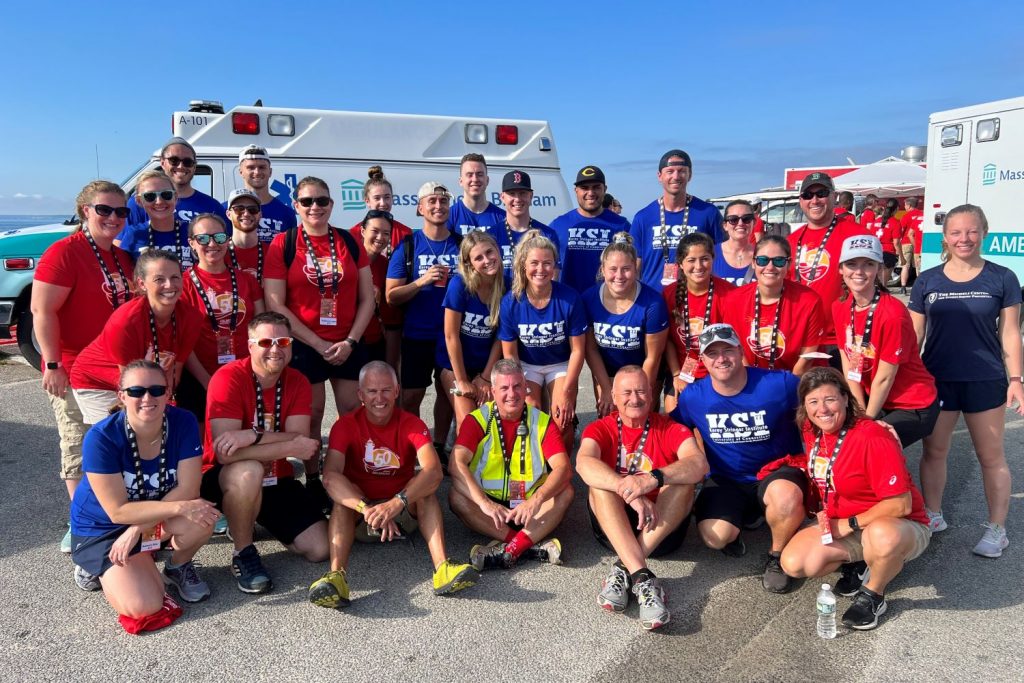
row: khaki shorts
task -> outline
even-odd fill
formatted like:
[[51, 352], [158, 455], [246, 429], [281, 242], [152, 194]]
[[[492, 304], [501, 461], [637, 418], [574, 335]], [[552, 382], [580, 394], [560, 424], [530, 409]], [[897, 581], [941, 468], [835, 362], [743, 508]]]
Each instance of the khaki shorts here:
[[109, 416], [111, 410], [118, 402], [117, 392], [108, 390], [94, 389], [75, 389], [74, 394], [85, 424], [90, 426], [99, 422]]
[[[902, 520], [905, 525], [909, 525], [914, 537], [914, 544], [908, 555], [904, 558], [905, 562], [913, 560], [920, 556], [928, 547], [932, 533], [927, 526], [911, 520], [906, 519]], [[863, 546], [861, 542], [862, 531], [856, 531], [852, 534], [834, 541], [832, 545], [841, 546], [849, 552], [851, 562], [856, 562], [864, 559]]]
[[911, 262], [913, 254], [913, 244], [901, 244], [901, 251], [906, 262], [909, 263]]
[[58, 398], [48, 393], [47, 396], [54, 413], [59, 437], [61, 458], [60, 475], [62, 479], [78, 480], [82, 478], [82, 444], [87, 428], [84, 423], [82, 414], [72, 390], [68, 388], [64, 398]]

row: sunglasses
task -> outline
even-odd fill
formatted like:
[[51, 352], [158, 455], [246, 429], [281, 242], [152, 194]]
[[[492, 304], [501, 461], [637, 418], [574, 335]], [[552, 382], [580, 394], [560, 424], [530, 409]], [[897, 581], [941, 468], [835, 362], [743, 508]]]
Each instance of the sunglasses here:
[[828, 197], [831, 193], [831, 191], [825, 188], [814, 191], [805, 191], [800, 194], [800, 197], [805, 200], [810, 200], [813, 198], [823, 199]]
[[192, 158], [182, 158], [175, 156], [171, 156], [162, 158], [169, 163], [172, 167], [176, 167], [181, 166], [185, 168], [191, 168], [195, 166], [196, 160]]
[[277, 346], [281, 348], [287, 348], [291, 346], [293, 341], [292, 337], [273, 337], [269, 338], [261, 338], [257, 339], [253, 338], [248, 339], [249, 344], [254, 344], [261, 348], [267, 349], [273, 346]]
[[755, 219], [755, 214], [745, 214], [743, 215], [731, 215], [724, 218], [725, 222], [732, 226], [742, 223], [745, 225], [753, 223]]
[[791, 259], [790, 257], [780, 256], [771, 257], [762, 255], [754, 256], [753, 262], [760, 267], [765, 267], [770, 263], [777, 268], [783, 268], [789, 263]]
[[130, 209], [124, 206], [118, 207], [113, 207], [103, 204], [89, 204], [88, 206], [94, 210], [100, 217], [108, 217], [112, 214], [116, 215], [117, 218], [124, 219], [128, 217], [130, 213]]
[[261, 207], [258, 205], [240, 204], [231, 205], [231, 209], [236, 215], [240, 216], [244, 213], [248, 213], [251, 215], [257, 215], [261, 213]]
[[331, 197], [323, 196], [317, 197], [305, 197], [297, 199], [297, 201], [303, 208], [310, 208], [314, 203], [320, 207], [327, 207], [332, 201]]
[[391, 222], [393, 221], [393, 216], [390, 212], [382, 210], [374, 209], [370, 209], [367, 213], [364, 219], [364, 224], [367, 220], [378, 218], [383, 218]]
[[119, 390], [126, 393], [129, 397], [137, 399], [141, 398], [148, 393], [151, 397], [156, 398], [162, 396], [167, 392], [167, 385], [153, 385], [148, 387], [144, 386], [136, 386], [124, 387]]
[[175, 196], [175, 192], [172, 190], [164, 190], [157, 192], [155, 191], [145, 192], [141, 194], [143, 200], [148, 203], [154, 203], [158, 198], [164, 201], [171, 201]]
[[735, 333], [733, 328], [727, 325], [716, 325], [704, 329], [699, 336], [699, 344], [702, 346], [709, 344], [717, 340], [728, 341], [735, 341]]
[[225, 244], [229, 238], [227, 234], [223, 232], [212, 234], [201, 234], [193, 235], [192, 239], [198, 244], [202, 246], [208, 246], [211, 242], [211, 241], [219, 245]]

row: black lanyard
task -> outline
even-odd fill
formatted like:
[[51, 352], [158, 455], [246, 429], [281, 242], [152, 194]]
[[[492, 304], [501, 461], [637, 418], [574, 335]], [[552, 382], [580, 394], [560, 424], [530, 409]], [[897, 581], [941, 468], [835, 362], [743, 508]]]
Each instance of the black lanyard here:
[[125, 414], [125, 430], [131, 451], [136, 478], [136, 483], [141, 499], [148, 500], [161, 497], [166, 493], [168, 476], [166, 447], [168, 430], [166, 415], [164, 416], [162, 426], [161, 446], [158, 458], [158, 485], [156, 490], [151, 492], [147, 491], [145, 485], [145, 476], [142, 469], [142, 460], [135, 431], [129, 424], [127, 416]]
[[122, 281], [124, 298], [124, 302], [119, 302], [117, 289], [116, 285], [96, 243], [87, 228], [82, 228], [85, 236], [98, 262], [103, 275], [111, 291], [112, 307], [116, 310], [120, 304], [128, 301], [131, 297], [131, 293], [128, 286], [129, 282], [126, 276], [116, 253], [111, 250], [111, 255]]
[[[658, 199], [660, 218], [660, 223], [662, 239], [663, 261], [669, 264], [668, 241], [668, 227], [666, 224], [666, 214], [663, 197]], [[688, 221], [691, 201], [692, 197], [687, 193], [682, 224], [684, 234], [688, 233]]]
[[[256, 422], [257, 428], [261, 430], [265, 429], [265, 408], [263, 398], [263, 391], [260, 380], [254, 372], [252, 375], [255, 389], [256, 401]], [[283, 395], [283, 376], [277, 380], [275, 388], [274, 411], [274, 429], [271, 431], [282, 432], [282, 427], [281, 422]]]
[[[339, 276], [337, 250], [333, 228], [328, 227], [327, 235], [330, 251], [332, 281], [331, 284], [331, 290], [332, 298], [337, 296], [339, 284]], [[300, 229], [307, 251], [312, 260], [316, 273], [319, 292], [322, 298], [325, 294], [326, 288], [324, 282], [324, 276], [312, 242], [303, 225]]]
[[[180, 262], [180, 266], [184, 269], [184, 253], [181, 241], [181, 232], [179, 223], [176, 219], [174, 223], [175, 247], [175, 252]], [[152, 249], [156, 248], [155, 241], [155, 231], [150, 221], [148, 228], [148, 248]]]
[[[685, 348], [688, 355], [691, 348], [691, 344], [689, 306], [689, 291], [687, 290], [682, 302], [684, 323]], [[713, 280], [711, 278], [706, 296], [706, 306], [701, 330], [710, 323], [712, 310], [713, 290]], [[676, 286], [685, 286], [682, 282]]]
[[[264, 253], [261, 243], [257, 243], [256, 247], [257, 251], [257, 269], [256, 278], [258, 283], [262, 286], [263, 280], [263, 273]], [[229, 243], [229, 251], [235, 268], [242, 269], [236, 253], [234, 242]]]
[[[808, 272], [809, 276], [807, 281], [808, 285], [816, 279], [815, 273], [820, 262], [821, 256], [832, 233], [838, 222], [838, 216], [835, 214], [832, 220], [824, 235], [822, 240], [817, 249], [814, 260]], [[795, 280], [799, 283], [801, 279], [800, 270], [799, 266], [803, 259], [804, 249], [803, 242], [808, 230], [806, 226], [798, 243], [797, 251], [796, 276]]]
[[[861, 337], [861, 349], [866, 350], [870, 342], [873, 323], [873, 317], [880, 299], [881, 290], [876, 287], [875, 292], [870, 304], [865, 322], [864, 332]], [[856, 301], [851, 301], [850, 337], [850, 342], [852, 346], [855, 333]]]
[[[160, 363], [159, 353], [160, 354], [158, 334], [157, 329], [155, 315], [151, 306], [149, 309], [149, 317], [150, 329], [153, 341], [154, 357], [155, 362]], [[171, 337], [173, 341], [177, 339], [177, 334], [176, 317], [175, 312], [172, 311], [171, 317], [172, 333]]]
[[[203, 303], [212, 328], [215, 335], [219, 333], [219, 324], [217, 320], [215, 312], [206, 294], [203, 289], [202, 284], [196, 272], [196, 268], [192, 268], [190, 271], [191, 280]], [[232, 290], [232, 312], [230, 326], [230, 332], [233, 334], [237, 328], [239, 304], [239, 295], [237, 277], [234, 269], [227, 268], [230, 277]], [[216, 290], [214, 290], [215, 294], [216, 299]]]
[[[650, 424], [649, 416], [646, 421], [636, 448], [633, 453], [624, 464], [629, 475], [635, 474], [644, 454], [643, 449], [649, 436]], [[616, 413], [620, 459], [627, 455], [623, 434], [623, 425], [620, 413]]]
[[[496, 427], [499, 444], [505, 467], [505, 476], [504, 493], [507, 493], [508, 485], [511, 474], [511, 454], [504, 441], [503, 429], [498, 416], [498, 411], [496, 403], [492, 403], [491, 419], [488, 426], [488, 433], [492, 426]], [[520, 476], [525, 472], [526, 461], [525, 454], [528, 431], [526, 424], [528, 406], [524, 406], [520, 422], [516, 430], [516, 435], [520, 442], [519, 454], [520, 458]]]
[[[844, 427], [839, 433], [836, 443], [832, 450], [826, 470], [824, 480], [823, 509], [827, 509], [828, 498], [830, 489], [834, 491], [833, 468], [848, 430]], [[815, 461], [821, 448], [824, 435], [822, 434], [816, 442], [808, 457], [808, 472], [812, 480], [815, 480], [814, 471]]]
[[[506, 217], [504, 224], [511, 251], [514, 253], [516, 243], [513, 238], [513, 232]], [[532, 227], [532, 219], [530, 219], [526, 228], [523, 232], [529, 231]]]
[[[784, 285], [780, 292], [773, 322], [770, 342], [769, 361], [768, 370], [775, 370], [776, 357], [778, 346], [778, 338], [784, 290]], [[761, 310], [761, 302], [759, 286], [755, 286], [754, 309], [754, 316], [753, 323], [755, 330], [753, 335], [756, 342], [760, 347], [760, 332], [761, 322], [760, 318]], [[759, 361], [755, 354], [755, 368]]]

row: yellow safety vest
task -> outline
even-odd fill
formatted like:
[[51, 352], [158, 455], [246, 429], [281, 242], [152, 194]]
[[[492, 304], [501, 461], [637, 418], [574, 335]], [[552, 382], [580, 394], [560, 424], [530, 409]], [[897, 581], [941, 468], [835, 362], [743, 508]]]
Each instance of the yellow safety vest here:
[[526, 404], [528, 434], [526, 438], [525, 462], [521, 463], [520, 452], [522, 437], [517, 435], [512, 444], [508, 444], [510, 461], [508, 471], [501, 450], [501, 445], [497, 431], [499, 418], [492, 423], [491, 416], [496, 407], [490, 402], [469, 414], [476, 420], [484, 434], [470, 463], [470, 468], [477, 482], [489, 496], [504, 502], [510, 501], [509, 481], [523, 481], [527, 499], [546, 480], [548, 468], [542, 455], [541, 447], [550, 419], [549, 414]]

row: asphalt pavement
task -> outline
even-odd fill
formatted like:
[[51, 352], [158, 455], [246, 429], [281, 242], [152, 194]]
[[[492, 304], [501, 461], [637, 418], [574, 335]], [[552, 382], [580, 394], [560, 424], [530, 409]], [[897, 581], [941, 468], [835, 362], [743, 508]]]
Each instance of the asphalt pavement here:
[[[768, 544], [767, 528], [744, 533], [748, 554], [738, 560], [700, 546], [692, 526], [681, 551], [650, 564], [668, 590], [672, 622], [655, 634], [641, 631], [633, 604], [623, 616], [599, 610], [594, 597], [613, 557], [593, 540], [585, 508], [585, 490], [576, 478], [577, 499], [556, 535], [563, 541], [565, 565], [555, 566], [526, 562], [512, 571], [486, 572], [478, 585], [448, 598], [432, 595], [430, 558], [421, 539], [378, 547], [356, 545], [349, 573], [353, 603], [343, 612], [314, 607], [306, 601], [307, 586], [327, 569], [295, 558], [262, 531], [256, 542], [275, 583], [275, 591], [259, 597], [239, 593], [229, 572], [231, 542], [219, 536], [199, 552], [200, 571], [214, 591], [208, 602], [185, 606], [185, 615], [169, 629], [141, 636], [126, 635], [100, 593], [84, 593], [73, 584], [71, 560], [57, 549], [69, 511], [64, 487], [58, 476], [57, 437], [53, 417], [35, 372], [0, 348], [0, 650], [0, 681], [133, 680], [217, 681], [222, 680], [334, 681], [424, 680], [563, 681], [1000, 681], [1024, 679], [1024, 655], [1018, 644], [1024, 612], [1024, 505], [1024, 421], [1008, 413], [1006, 448], [1015, 479], [1008, 526], [1012, 544], [997, 561], [971, 555], [986, 515], [978, 465], [962, 423], [954, 438], [944, 510], [950, 527], [890, 585], [888, 614], [874, 632], [841, 632], [834, 641], [815, 636], [815, 595], [821, 581], [806, 581], [787, 596], [764, 593], [759, 578]], [[478, 537], [464, 529], [444, 506], [449, 555], [465, 558]], [[580, 393], [581, 420], [593, 420], [594, 401], [586, 378]], [[906, 451], [911, 471], [917, 473], [920, 445]], [[850, 602], [839, 597], [840, 614]]]

